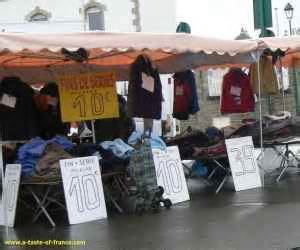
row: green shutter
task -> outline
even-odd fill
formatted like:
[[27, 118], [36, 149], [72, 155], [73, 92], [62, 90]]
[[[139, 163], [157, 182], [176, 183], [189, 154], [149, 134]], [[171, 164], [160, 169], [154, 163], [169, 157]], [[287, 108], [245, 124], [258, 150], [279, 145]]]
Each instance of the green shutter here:
[[268, 27], [272, 27], [273, 26], [272, 19], [272, 4], [271, 0], [253, 0], [254, 18], [254, 25], [255, 29], [264, 29]]

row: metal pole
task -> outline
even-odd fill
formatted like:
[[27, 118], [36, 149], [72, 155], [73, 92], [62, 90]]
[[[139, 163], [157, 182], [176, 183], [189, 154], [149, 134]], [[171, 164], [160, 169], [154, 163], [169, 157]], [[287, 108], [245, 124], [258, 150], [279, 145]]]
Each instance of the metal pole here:
[[275, 12], [276, 22], [276, 33], [278, 37], [280, 32], [279, 29], [279, 23], [278, 12], [278, 8], [275, 8]]
[[92, 133], [93, 143], [96, 144], [96, 140], [95, 129], [94, 122], [96, 121], [92, 120], [91, 119]]
[[7, 211], [7, 200], [5, 180], [5, 176], [3, 160], [3, 146], [1, 140], [0, 142], [0, 161], [1, 169], [2, 187], [2, 197], [3, 215], [4, 223], [6, 230], [6, 234], [8, 237], [8, 228]]
[[262, 106], [261, 89], [261, 82], [260, 65], [260, 60], [258, 60], [257, 65], [258, 82], [259, 88], [259, 111], [260, 115], [259, 113], [260, 125], [260, 140], [261, 152], [263, 155], [263, 131], [262, 114]]
[[282, 88], [282, 92], [283, 106], [283, 111], [287, 110], [286, 109], [285, 91], [284, 90], [283, 74], [282, 67], [282, 59], [280, 56], [279, 61], [279, 72], [280, 78], [279, 76], [280, 82], [280, 84]]
[[291, 18], [290, 20], [289, 18], [289, 22], [290, 36], [292, 36], [293, 35], [292, 30]]

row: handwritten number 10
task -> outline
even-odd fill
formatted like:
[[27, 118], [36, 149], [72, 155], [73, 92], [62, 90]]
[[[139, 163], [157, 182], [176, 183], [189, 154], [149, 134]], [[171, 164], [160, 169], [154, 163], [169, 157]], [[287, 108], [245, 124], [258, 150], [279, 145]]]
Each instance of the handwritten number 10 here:
[[[97, 94], [92, 94], [90, 97], [91, 111], [93, 115], [102, 115], [104, 112], [104, 100], [102, 94], [96, 93]], [[78, 95], [74, 100], [73, 104], [73, 108], [79, 108], [79, 111], [80, 117], [86, 117], [87, 115], [87, 100], [85, 100], [89, 98], [84, 95]]]
[[163, 184], [163, 186], [167, 195], [171, 195], [173, 193], [180, 193], [182, 190], [182, 181], [180, 175], [179, 167], [177, 163], [178, 162], [172, 161], [174, 160], [170, 160], [166, 162], [161, 161], [159, 164], [158, 173], [158, 178], [162, 178]]
[[11, 211], [14, 209], [14, 203], [16, 199], [17, 191], [17, 182], [15, 181], [8, 181], [7, 190], [7, 194], [9, 194], [9, 197], [7, 197], [8, 201], [8, 210]]
[[81, 177], [81, 182], [78, 176], [74, 177], [72, 177], [72, 179], [69, 190], [69, 195], [71, 198], [73, 195], [76, 201], [77, 207], [78, 212], [83, 212], [87, 209], [88, 210], [93, 210], [100, 206], [100, 202], [99, 191], [95, 177], [96, 176], [90, 175], [86, 175]]

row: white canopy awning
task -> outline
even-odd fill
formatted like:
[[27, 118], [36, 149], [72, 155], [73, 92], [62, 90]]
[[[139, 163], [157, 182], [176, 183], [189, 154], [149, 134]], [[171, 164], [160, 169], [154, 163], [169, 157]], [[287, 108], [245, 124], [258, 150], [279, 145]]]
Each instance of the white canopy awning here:
[[273, 51], [280, 50], [285, 52], [285, 55], [282, 60], [283, 64], [283, 66], [288, 67], [300, 67], [300, 36], [293, 36], [289, 37], [273, 37], [260, 39], [262, 43], [263, 41], [265, 49], [266, 48], [268, 48]]
[[[235, 65], [248, 64], [256, 61], [255, 54], [262, 48], [259, 41], [241, 41], [204, 38], [187, 34], [161, 34], [139, 33], [118, 33], [96, 32], [85, 32], [83, 33], [36, 34], [25, 33], [0, 33], [0, 77], [15, 75], [19, 76], [25, 81], [34, 83], [42, 81], [50, 81], [55, 79], [55, 74], [64, 73], [62, 74], [88, 71], [115, 71], [120, 79], [127, 79], [130, 65], [140, 53], [145, 53], [149, 55], [158, 67], [161, 73], [172, 73], [187, 69], [203, 67], [216, 67], [224, 65]], [[72, 51], [85, 47], [89, 54], [88, 61], [81, 63], [75, 62], [65, 57], [61, 52], [62, 47]]]

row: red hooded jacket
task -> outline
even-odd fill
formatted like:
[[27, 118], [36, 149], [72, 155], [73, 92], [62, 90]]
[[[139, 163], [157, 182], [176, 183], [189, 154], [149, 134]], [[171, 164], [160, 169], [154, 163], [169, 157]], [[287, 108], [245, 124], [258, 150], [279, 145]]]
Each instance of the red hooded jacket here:
[[242, 113], [253, 112], [255, 109], [255, 101], [253, 92], [250, 83], [249, 76], [244, 73], [241, 69], [230, 69], [230, 71], [225, 75], [223, 79], [223, 83], [221, 105], [221, 114], [232, 113]]

